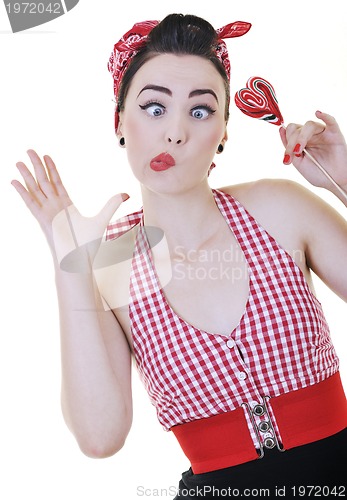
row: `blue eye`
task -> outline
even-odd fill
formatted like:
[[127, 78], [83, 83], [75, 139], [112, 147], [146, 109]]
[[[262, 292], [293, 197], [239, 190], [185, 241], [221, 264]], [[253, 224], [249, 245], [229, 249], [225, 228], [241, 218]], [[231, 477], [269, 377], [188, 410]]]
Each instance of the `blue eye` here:
[[156, 102], [151, 102], [144, 105], [140, 105], [141, 109], [146, 111], [150, 116], [154, 117], [158, 117], [162, 116], [165, 112], [165, 107], [162, 105]]
[[192, 117], [197, 119], [198, 120], [203, 120], [208, 118], [211, 114], [215, 113], [215, 110], [208, 106], [200, 106], [193, 108], [191, 111], [191, 115]]

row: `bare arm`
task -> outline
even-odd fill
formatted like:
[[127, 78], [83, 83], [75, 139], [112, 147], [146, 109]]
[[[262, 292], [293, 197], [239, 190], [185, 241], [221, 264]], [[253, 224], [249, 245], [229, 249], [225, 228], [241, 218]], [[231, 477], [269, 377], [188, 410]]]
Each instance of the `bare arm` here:
[[44, 157], [45, 167], [34, 151], [28, 151], [36, 175], [31, 173], [24, 163], [18, 162], [17, 166], [25, 182], [26, 187], [16, 180], [12, 183], [40, 224], [49, 244], [54, 262], [60, 317], [62, 371], [62, 405], [64, 417], [68, 426], [75, 436], [82, 451], [87, 455], [93, 457], [104, 457], [115, 453], [121, 448], [130, 429], [132, 417], [131, 380], [130, 374], [131, 358], [130, 351], [122, 329], [111, 311], [104, 311], [91, 268], [83, 273], [70, 273], [61, 269], [60, 262], [63, 256], [62, 251], [69, 247], [67, 235], [72, 230], [75, 245], [81, 243], [83, 249], [88, 253], [87, 261], [92, 263], [93, 255], [83, 244], [87, 241], [96, 241], [100, 239], [109, 220], [124, 198], [120, 194], [111, 199], [97, 216], [92, 218], [82, 217], [73, 206], [52, 160], [48, 156]]
[[57, 270], [56, 277], [60, 316], [62, 372], [62, 408], [66, 423], [75, 436], [81, 449], [86, 455], [98, 458], [112, 455], [122, 447], [131, 425], [132, 415], [131, 384], [131, 359], [129, 347], [124, 334], [112, 312], [102, 310], [102, 306], [91, 274], [68, 273]]
[[295, 210], [299, 218], [302, 213], [305, 219], [302, 224], [303, 237], [306, 243], [306, 256], [308, 267], [318, 276], [324, 281], [327, 286], [345, 301], [347, 302], [347, 269], [346, 265], [347, 245], [347, 221], [334, 209], [328, 204], [310, 192], [301, 187], [296, 187], [293, 202], [296, 206]]
[[[292, 189], [291, 214], [294, 206], [294, 214], [302, 229], [306, 245], [306, 256], [309, 267], [336, 293], [347, 302], [347, 269], [346, 265], [347, 245], [347, 223], [345, 219], [326, 203], [319, 198], [303, 188], [296, 187]], [[281, 130], [281, 139], [286, 148], [285, 155], [286, 163], [292, 163], [305, 178], [314, 185], [326, 188], [336, 195], [347, 206], [346, 200], [323, 175], [303, 152], [304, 147], [309, 150], [347, 194], [347, 146], [344, 138], [335, 119], [326, 113], [317, 112], [316, 116], [321, 119], [324, 123], [308, 121], [304, 126], [293, 124]]]

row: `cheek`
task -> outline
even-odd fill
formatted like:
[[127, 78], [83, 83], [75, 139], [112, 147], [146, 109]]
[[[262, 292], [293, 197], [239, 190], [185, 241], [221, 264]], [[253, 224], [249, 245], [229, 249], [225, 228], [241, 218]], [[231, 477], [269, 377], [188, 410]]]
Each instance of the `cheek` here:
[[125, 139], [126, 151], [129, 164], [136, 178], [139, 176], [148, 155], [147, 150], [150, 143], [150, 138], [149, 127], [144, 127], [140, 120], [131, 116], [131, 114], [128, 114], [123, 121], [122, 131]]
[[123, 130], [126, 144], [131, 152], [138, 155], [142, 149], [143, 153], [150, 148], [153, 143], [155, 135], [150, 125], [145, 121], [137, 118], [129, 117], [124, 123]]
[[224, 128], [214, 127], [209, 130], [202, 136], [200, 136], [201, 141], [204, 146], [204, 149], [209, 149], [216, 150], [222, 139], [224, 132]]
[[123, 127], [123, 131], [126, 141], [126, 143], [132, 143], [140, 138], [141, 138], [141, 130], [143, 133], [143, 128], [140, 127], [138, 121], [130, 116], [125, 119], [124, 118]]

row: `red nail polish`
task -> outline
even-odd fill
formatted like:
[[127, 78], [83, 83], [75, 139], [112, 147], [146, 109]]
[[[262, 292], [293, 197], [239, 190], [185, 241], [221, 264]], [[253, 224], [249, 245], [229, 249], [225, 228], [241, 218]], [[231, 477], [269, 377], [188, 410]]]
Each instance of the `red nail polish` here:
[[283, 162], [284, 164], [289, 163], [290, 159], [290, 155], [288, 154], [287, 153], [284, 157]]
[[300, 150], [301, 145], [300, 144], [296, 144], [296, 146], [295, 146], [293, 151], [294, 153], [298, 153]]

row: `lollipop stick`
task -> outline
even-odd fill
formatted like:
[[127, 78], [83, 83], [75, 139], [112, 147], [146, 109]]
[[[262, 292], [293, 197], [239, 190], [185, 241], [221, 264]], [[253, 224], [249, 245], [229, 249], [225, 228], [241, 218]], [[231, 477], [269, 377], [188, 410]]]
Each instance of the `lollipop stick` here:
[[313, 162], [336, 188], [345, 200], [347, 200], [347, 194], [336, 182], [324, 168], [306, 149], [303, 149], [303, 151], [308, 158]]

